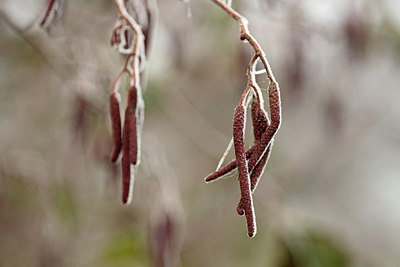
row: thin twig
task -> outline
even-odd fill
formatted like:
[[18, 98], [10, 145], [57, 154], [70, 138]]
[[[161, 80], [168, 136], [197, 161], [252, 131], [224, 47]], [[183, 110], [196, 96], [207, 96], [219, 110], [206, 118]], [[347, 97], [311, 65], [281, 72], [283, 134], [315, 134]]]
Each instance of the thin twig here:
[[[278, 84], [274, 76], [269, 63], [266, 57], [265, 53], [255, 38], [251, 34], [248, 28], [248, 22], [246, 18], [233, 9], [230, 5], [220, 1], [221, 0], [211, 0], [218, 5], [229, 15], [238, 22], [240, 29], [240, 38], [242, 41], [246, 41], [253, 47], [255, 54], [251, 60], [249, 64], [249, 69], [253, 69], [253, 64], [254, 66], [258, 57], [261, 61], [266, 71], [266, 74], [270, 82], [275, 84], [278, 88]], [[254, 88], [256, 82], [250, 77], [253, 72], [251, 70], [248, 74], [249, 78], [248, 85], [245, 90], [244, 95], [248, 89], [249, 85]]]
[[129, 56], [133, 56], [132, 72], [131, 81], [131, 85], [134, 85], [139, 91], [140, 85], [139, 57], [142, 57], [141, 64], [146, 64], [140, 50], [144, 50], [144, 37], [140, 27], [138, 24], [127, 11], [125, 5], [124, 0], [114, 0], [118, 12], [121, 18], [123, 18], [129, 25], [133, 31], [134, 35], [133, 48], [131, 54], [127, 57], [125, 66], [131, 57]]

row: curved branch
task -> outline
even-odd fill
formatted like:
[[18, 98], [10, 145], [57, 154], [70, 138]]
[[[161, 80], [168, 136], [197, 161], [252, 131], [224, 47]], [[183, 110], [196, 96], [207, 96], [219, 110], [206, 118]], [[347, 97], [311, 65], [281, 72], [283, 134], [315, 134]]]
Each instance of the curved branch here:
[[277, 83], [265, 54], [265, 53], [255, 38], [251, 34], [248, 28], [248, 23], [247, 19], [236, 11], [229, 5], [219, 0], [211, 0], [215, 3], [221, 7], [224, 11], [238, 22], [240, 29], [240, 39], [243, 41], [248, 41], [253, 48], [257, 56], [260, 57], [266, 71], [268, 79], [273, 83]]
[[120, 17], [124, 19], [130, 26], [134, 33], [134, 38], [132, 51], [126, 60], [129, 61], [130, 56], [133, 56], [134, 60], [133, 59], [132, 70], [131, 85], [133, 85], [139, 89], [140, 87], [140, 79], [139, 60], [141, 64], [145, 64], [144, 55], [143, 56], [144, 48], [144, 36], [141, 29], [139, 25], [132, 17], [128, 12], [125, 6], [124, 0], [114, 0]]

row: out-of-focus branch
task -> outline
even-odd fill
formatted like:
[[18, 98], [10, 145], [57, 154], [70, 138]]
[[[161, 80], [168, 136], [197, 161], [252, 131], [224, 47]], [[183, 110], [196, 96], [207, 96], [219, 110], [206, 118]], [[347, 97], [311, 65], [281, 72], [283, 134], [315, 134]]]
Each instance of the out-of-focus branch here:
[[[46, 54], [40, 46], [29, 36], [25, 33], [25, 30], [22, 30], [12, 22], [9, 18], [7, 14], [5, 14], [0, 8], [0, 20], [4, 21], [11, 29], [13, 31], [28, 44], [33, 48], [44, 61], [59, 77], [63, 84], [65, 84], [66, 77], [65, 76], [62, 71], [58, 68], [54, 62], [52, 62], [51, 56], [47, 55]], [[27, 27], [30, 28], [31, 26]]]
[[132, 17], [128, 12], [125, 6], [124, 0], [115, 0], [115, 4], [120, 17], [126, 21], [134, 33], [133, 47], [126, 60], [125, 66], [128, 66], [130, 57], [133, 57], [132, 67], [131, 84], [135, 86], [138, 90], [140, 87], [140, 80], [139, 60], [141, 59], [140, 64], [145, 64], [144, 53], [143, 55], [144, 45], [144, 36], [141, 29], [139, 25]]
[[[136, 168], [140, 163], [141, 147], [141, 139], [144, 115], [144, 103], [142, 93], [142, 84], [141, 79], [145, 70], [146, 62], [146, 55], [145, 38], [149, 36], [152, 14], [155, 2], [148, 2], [144, 5], [147, 18], [147, 23], [140, 21], [139, 14], [139, 10], [135, 8], [131, 10], [129, 7], [130, 0], [114, 0], [119, 16], [117, 23], [113, 31], [111, 42], [112, 46], [118, 49], [119, 53], [126, 55], [125, 64], [113, 84], [110, 99], [110, 109], [112, 121], [114, 144], [114, 149], [111, 159], [113, 163], [117, 162], [121, 151], [123, 150], [123, 155], [121, 160], [123, 181], [123, 203], [128, 204], [131, 200], [134, 179], [134, 175]], [[129, 74], [129, 86], [123, 131], [121, 133], [121, 119], [119, 107], [120, 97], [118, 93], [119, 81], [124, 73]], [[142, 31], [143, 24], [147, 26], [146, 31], [146, 37]]]

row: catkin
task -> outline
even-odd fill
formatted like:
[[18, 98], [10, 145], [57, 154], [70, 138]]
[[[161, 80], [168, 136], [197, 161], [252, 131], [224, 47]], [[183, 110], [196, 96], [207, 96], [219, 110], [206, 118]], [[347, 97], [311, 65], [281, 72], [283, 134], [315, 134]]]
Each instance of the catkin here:
[[130, 200], [130, 196], [131, 194], [130, 190], [131, 176], [131, 169], [128, 155], [124, 153], [124, 154], [122, 157], [121, 163], [122, 167], [122, 175], [123, 179], [122, 181], [123, 187], [122, 185], [123, 190], [122, 197], [122, 202], [125, 204], [129, 204]]
[[255, 216], [254, 212], [253, 203], [250, 186], [250, 180], [246, 160], [246, 155], [244, 145], [244, 136], [245, 114], [245, 108], [240, 104], [236, 109], [234, 115], [233, 132], [234, 146], [235, 154], [237, 162], [239, 177], [239, 181], [242, 201], [245, 214], [247, 222], [248, 232], [249, 237], [253, 237], [256, 233], [256, 227]]
[[[255, 141], [255, 146], [259, 143], [262, 135], [266, 130], [269, 125], [269, 120], [264, 110], [259, 108], [258, 102], [253, 100], [251, 107], [252, 120], [253, 126], [253, 130]], [[270, 150], [268, 146], [268, 149], [261, 160], [259, 161], [250, 175], [251, 192], [254, 193], [256, 186], [263, 171], [266, 165], [269, 155]], [[243, 201], [241, 198], [237, 207], [237, 212], [240, 216], [244, 214], [243, 205]]]
[[254, 97], [251, 104], [251, 114], [253, 129], [253, 133], [255, 142], [257, 142], [260, 140], [263, 133], [261, 128], [260, 127], [259, 108], [259, 106], [257, 101]]
[[130, 148], [130, 140], [129, 136], [130, 132], [129, 133], [130, 127], [129, 128], [131, 113], [129, 112], [129, 108], [127, 108], [125, 112], [125, 118], [123, 136], [123, 155], [121, 164], [122, 166], [122, 174], [123, 178], [122, 181], [123, 189], [122, 200], [124, 204], [128, 204], [130, 200], [130, 198], [129, 200], [131, 194], [130, 190], [131, 184], [131, 175]]
[[[216, 171], [208, 175], [205, 179], [206, 182], [211, 182], [216, 180], [229, 173], [234, 170], [237, 166], [237, 162], [238, 161], [234, 160], [232, 161], [223, 167]], [[246, 160], [248, 160], [251, 156], [256, 147], [255, 146], [251, 146], [246, 152]]]
[[[256, 121], [255, 119], [255, 124], [253, 124], [254, 130], [255, 133], [257, 128], [258, 136], [257, 134], [257, 139], [255, 139], [256, 143], [260, 143], [262, 135], [265, 133], [270, 124], [270, 123], [265, 111], [262, 109], [258, 108], [255, 113]], [[262, 159], [258, 162], [254, 169], [251, 173], [250, 178], [252, 187], [251, 185], [251, 187], [253, 193], [258, 182], [260, 175], [261, 175], [266, 163], [270, 153], [270, 147], [272, 146], [268, 146], [267, 150], [264, 154]], [[265, 155], [265, 160], [264, 158]]]
[[138, 152], [138, 146], [137, 119], [136, 115], [137, 103], [137, 90], [135, 86], [133, 86], [129, 89], [128, 94], [128, 103], [126, 111], [126, 119], [125, 117], [126, 122], [127, 132], [127, 136], [129, 140], [129, 144], [130, 162], [131, 164], [136, 165], [137, 164]]
[[113, 150], [111, 157], [111, 162], [115, 163], [116, 162], [121, 151], [122, 146], [121, 127], [121, 120], [119, 102], [119, 94], [115, 92], [110, 95], [110, 112], [112, 127], [112, 132], [114, 145]]
[[251, 189], [253, 194], [257, 186], [259, 179], [261, 176], [264, 170], [269, 158], [271, 149], [273, 144], [273, 140], [272, 140], [266, 151], [261, 159], [256, 165], [250, 177], [251, 183]]
[[137, 135], [137, 120], [135, 115], [133, 114], [131, 114], [129, 124], [129, 135], [130, 155], [130, 163], [134, 165], [138, 164], [137, 163], [138, 153], [138, 149], [137, 140], [138, 142]]
[[269, 95], [271, 115], [271, 123], [264, 134], [262, 136], [260, 142], [256, 145], [256, 149], [250, 158], [248, 162], [248, 168], [249, 172], [252, 172], [254, 168], [266, 150], [266, 149], [270, 144], [273, 137], [274, 137], [280, 126], [281, 121], [281, 117], [280, 98], [278, 88], [275, 83], [271, 83], [269, 90]]

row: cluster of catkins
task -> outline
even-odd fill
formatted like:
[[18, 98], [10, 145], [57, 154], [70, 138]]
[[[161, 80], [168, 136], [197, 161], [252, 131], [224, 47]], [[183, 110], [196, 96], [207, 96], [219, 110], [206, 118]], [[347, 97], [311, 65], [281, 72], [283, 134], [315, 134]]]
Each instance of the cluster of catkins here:
[[125, 118], [122, 132], [121, 124], [120, 107], [119, 108], [120, 97], [118, 92], [113, 92], [110, 96], [110, 110], [114, 144], [114, 148], [111, 156], [111, 160], [114, 164], [118, 159], [122, 150], [123, 154], [121, 159], [123, 183], [123, 193], [122, 200], [125, 205], [130, 202], [133, 189], [133, 180], [135, 168], [140, 162], [140, 141], [141, 115], [140, 108], [138, 108], [138, 96], [135, 86], [131, 86], [128, 91], [127, 106], [125, 112]]
[[[111, 39], [111, 46], [117, 50], [120, 54], [125, 55], [125, 63], [121, 71], [114, 82], [110, 99], [110, 113], [111, 117], [114, 146], [110, 161], [116, 165], [122, 151], [121, 165], [122, 167], [122, 203], [129, 204], [131, 200], [136, 169], [140, 163], [141, 145], [141, 138], [144, 116], [144, 103], [142, 94], [143, 78], [146, 65], [146, 57], [148, 56], [152, 30], [156, 13], [156, 5], [155, 1], [149, 0], [144, 0], [139, 3], [140, 8], [136, 11], [133, 1], [121, 0], [115, 1], [119, 16], [113, 31]], [[126, 107], [123, 126], [122, 128], [120, 109], [120, 96], [118, 92], [118, 88], [122, 74], [127, 74], [129, 78], [129, 82]]]
[[[249, 33], [243, 18], [227, 5], [217, 0], [213, 0], [234, 18], [240, 22], [242, 35], [240, 39], [249, 41], [256, 51], [248, 69], [249, 82], [239, 106], [235, 108], [233, 123], [233, 141], [236, 159], [205, 178], [206, 182], [211, 182], [232, 171], [237, 167], [241, 196], [237, 209], [238, 215], [245, 215], [247, 222], [249, 236], [253, 237], [256, 233], [256, 222], [252, 195], [265, 168], [272, 148], [274, 137], [280, 126], [281, 120], [281, 111], [279, 87], [270, 71], [269, 66], [258, 44]], [[140, 139], [144, 113], [144, 106], [140, 84], [140, 80], [143, 70], [142, 66], [148, 51], [148, 44], [153, 12], [149, 0], [143, 2], [147, 20], [138, 24], [132, 19], [128, 18], [129, 14], [125, 7], [129, 1], [123, 0], [115, 0], [120, 16], [114, 29], [111, 41], [111, 45], [121, 53], [127, 55], [124, 67], [114, 83], [113, 89], [110, 98], [110, 110], [112, 122], [114, 148], [111, 159], [113, 163], [117, 162], [122, 150], [123, 154], [121, 159], [123, 182], [123, 203], [130, 203], [135, 170], [140, 161]], [[261, 58], [270, 83], [268, 91], [269, 97], [270, 120], [264, 108], [264, 101], [257, 85], [252, 82], [254, 75], [253, 64]], [[254, 144], [246, 151], [244, 143], [244, 137], [247, 105], [246, 97], [250, 97], [249, 89], [254, 90], [255, 96], [252, 100], [251, 107], [251, 113], [254, 136]], [[125, 120], [122, 128], [119, 103], [120, 97], [116, 88], [123, 73], [128, 73], [130, 77], [130, 82], [125, 113]]]
[[253, 97], [251, 105], [251, 113], [254, 138], [254, 143], [246, 152], [244, 144], [244, 133], [246, 122], [246, 106], [242, 103], [235, 108], [233, 123], [233, 134], [234, 148], [236, 159], [225, 166], [208, 175], [205, 179], [206, 182], [214, 181], [231, 172], [237, 167], [238, 171], [238, 177], [241, 194], [241, 198], [237, 206], [237, 214], [246, 216], [248, 231], [248, 236], [253, 237], [256, 233], [256, 222], [252, 195], [266, 166], [270, 154], [274, 139], [274, 137], [280, 126], [281, 118], [281, 110], [279, 89], [277, 83], [271, 83], [269, 87], [269, 98], [271, 121], [269, 120], [266, 112], [260, 104], [259, 99]]

